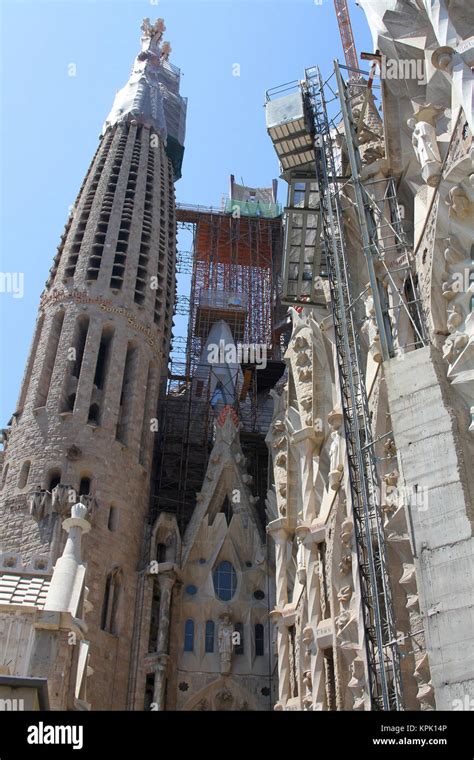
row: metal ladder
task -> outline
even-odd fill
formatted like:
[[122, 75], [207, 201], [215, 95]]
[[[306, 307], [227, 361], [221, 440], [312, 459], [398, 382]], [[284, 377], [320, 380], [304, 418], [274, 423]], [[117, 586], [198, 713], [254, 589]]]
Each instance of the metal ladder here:
[[353, 515], [359, 569], [371, 705], [374, 710], [403, 710], [400, 663], [388, 571], [376, 464], [365, 380], [365, 369], [362, 363], [357, 321], [353, 306], [356, 298], [352, 291], [346, 254], [338, 183], [323, 82], [317, 69], [309, 69], [306, 75], [306, 86], [313, 112], [315, 132], [315, 157], [320, 196], [320, 209], [334, 324], [337, 362], [341, 392]]

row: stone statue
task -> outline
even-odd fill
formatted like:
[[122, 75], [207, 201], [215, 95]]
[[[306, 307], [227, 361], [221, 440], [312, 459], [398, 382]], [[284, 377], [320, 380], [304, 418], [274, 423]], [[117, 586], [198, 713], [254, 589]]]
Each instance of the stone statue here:
[[449, 190], [448, 197], [445, 204], [448, 205], [449, 209], [448, 213], [451, 218], [455, 217], [462, 220], [470, 218], [472, 213], [472, 204], [466, 194], [462, 186], [456, 185]]
[[220, 655], [221, 673], [225, 674], [230, 672], [233, 647], [232, 638], [233, 630], [233, 626], [229, 615], [226, 613], [221, 616], [218, 628], [218, 650]]
[[421, 166], [423, 180], [430, 186], [436, 186], [441, 172], [441, 159], [436, 139], [436, 134], [435, 127], [431, 124], [425, 121], [417, 121], [411, 117], [406, 123], [412, 131], [412, 142], [416, 157]]
[[162, 52], [161, 54], [162, 60], [168, 60], [172, 50], [169, 42], [165, 41], [162, 46]]
[[158, 34], [160, 40], [165, 30], [165, 25], [163, 19], [157, 19], [154, 24], [151, 24], [149, 18], [144, 18], [140, 28], [143, 32], [143, 36], [150, 38]]
[[329, 483], [332, 490], [337, 490], [341, 482], [343, 470], [343, 466], [340, 462], [340, 437], [337, 430], [333, 430], [331, 437], [332, 440], [329, 453], [330, 460]]
[[39, 485], [36, 490], [28, 494], [27, 501], [29, 509], [29, 514], [33, 516], [36, 520], [40, 520], [50, 513], [51, 503], [51, 496], [48, 491], [40, 489]]
[[362, 329], [366, 335], [368, 340], [370, 354], [376, 363], [381, 363], [382, 357], [379, 333], [375, 315], [374, 301], [371, 287], [367, 284], [367, 295], [365, 299], [365, 307], [366, 319]]

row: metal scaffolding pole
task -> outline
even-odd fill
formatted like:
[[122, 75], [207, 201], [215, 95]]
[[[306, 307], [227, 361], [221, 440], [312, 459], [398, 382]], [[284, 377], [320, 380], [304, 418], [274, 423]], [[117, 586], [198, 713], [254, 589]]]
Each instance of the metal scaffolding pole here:
[[[359, 570], [364, 621], [370, 696], [373, 709], [392, 710], [403, 710], [400, 664], [387, 562], [380, 501], [380, 496], [365, 379], [365, 369], [362, 362], [358, 327], [354, 307], [356, 296], [352, 291], [345, 245], [342, 210], [323, 82], [318, 70], [312, 68], [306, 72], [306, 84], [312, 105], [316, 135], [315, 142], [316, 171], [321, 198], [320, 209], [330, 288], [339, 378], [340, 382]], [[378, 291], [372, 259], [373, 251], [370, 232], [367, 225], [363, 195], [360, 190], [356, 195], [365, 252], [375, 301]], [[385, 358], [389, 357], [389, 345], [386, 337], [382, 338], [384, 322], [380, 301], [376, 313]], [[355, 153], [353, 159], [353, 182], [356, 189], [359, 181], [359, 167]], [[351, 142], [350, 132], [346, 131], [347, 143]], [[352, 128], [347, 117], [346, 129]], [[341, 100], [343, 111], [347, 104]]]

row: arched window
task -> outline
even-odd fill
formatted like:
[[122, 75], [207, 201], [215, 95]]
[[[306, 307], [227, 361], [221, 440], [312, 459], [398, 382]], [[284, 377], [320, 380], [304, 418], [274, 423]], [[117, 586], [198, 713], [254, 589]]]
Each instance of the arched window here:
[[184, 632], [184, 651], [192, 652], [194, 648], [194, 622], [191, 618], [185, 621]]
[[108, 520], [108, 529], [111, 531], [115, 531], [117, 527], [118, 517], [118, 510], [116, 506], [111, 505], [109, 509]]
[[255, 656], [264, 656], [264, 626], [261, 624], [255, 624]]
[[235, 655], [244, 655], [244, 628], [242, 623], [239, 622], [234, 625], [234, 631], [239, 634], [239, 640], [235, 643], [234, 650]]
[[90, 405], [88, 416], [88, 422], [89, 424], [98, 425], [99, 423], [99, 418], [100, 412], [98, 404], [94, 403]]
[[116, 567], [107, 575], [102, 612], [101, 629], [109, 633], [117, 634], [117, 622], [118, 608], [121, 594], [122, 576], [120, 568]]
[[223, 601], [227, 601], [231, 600], [235, 593], [237, 584], [237, 577], [234, 569], [231, 563], [227, 561], [221, 561], [213, 573], [213, 579], [216, 596]]
[[55, 469], [50, 472], [48, 476], [47, 489], [50, 493], [61, 481], [61, 474], [60, 470]]
[[213, 620], [206, 621], [205, 636], [205, 652], [210, 653], [214, 652], [214, 638], [215, 626]]
[[79, 495], [88, 495], [90, 491], [90, 489], [91, 481], [89, 477], [81, 477], [79, 488]]
[[166, 562], [166, 552], [167, 548], [165, 544], [163, 543], [158, 543], [156, 549], [156, 560], [159, 564], [160, 563]]
[[22, 466], [19, 477], [18, 488], [23, 488], [27, 485], [30, 469], [31, 461], [25, 461]]

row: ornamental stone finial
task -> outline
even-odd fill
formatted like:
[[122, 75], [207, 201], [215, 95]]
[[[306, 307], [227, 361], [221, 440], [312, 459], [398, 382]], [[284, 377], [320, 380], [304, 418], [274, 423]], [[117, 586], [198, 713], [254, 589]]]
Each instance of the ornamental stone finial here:
[[165, 30], [166, 29], [164, 21], [162, 18], [157, 19], [154, 24], [151, 24], [149, 18], [145, 18], [142, 23], [140, 28], [141, 28], [144, 37], [152, 38], [158, 35], [156, 42], [160, 41]]

